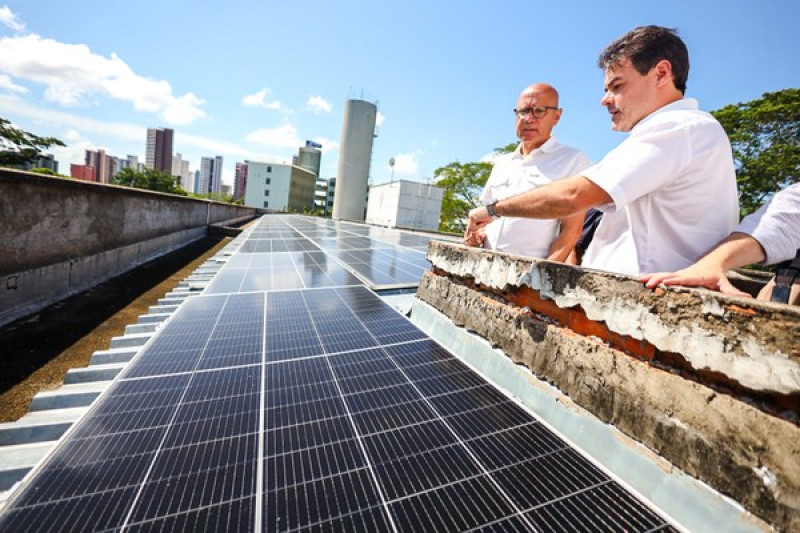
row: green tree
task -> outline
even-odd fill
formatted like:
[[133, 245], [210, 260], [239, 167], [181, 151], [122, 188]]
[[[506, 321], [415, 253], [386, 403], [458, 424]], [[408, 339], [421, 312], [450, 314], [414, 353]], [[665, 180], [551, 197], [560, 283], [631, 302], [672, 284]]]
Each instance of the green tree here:
[[462, 232], [466, 229], [466, 221], [469, 210], [479, 205], [479, 198], [482, 190], [491, 172], [493, 165], [487, 162], [464, 163], [454, 162], [436, 169], [434, 173], [435, 184], [445, 189], [442, 204], [439, 229], [443, 231]]
[[519, 141], [514, 141], [504, 146], [497, 148], [494, 150], [496, 154], [510, 153], [515, 151], [518, 145], [519, 145]]
[[52, 137], [41, 137], [19, 129], [12, 126], [9, 120], [0, 117], [0, 165], [7, 166], [19, 166], [34, 161], [38, 156], [42, 150], [54, 145], [61, 146], [66, 146], [63, 142], [56, 138]]
[[722, 125], [731, 140], [740, 196], [741, 216], [754, 212], [772, 193], [800, 180], [800, 89], [793, 88], [765, 94], [760, 98], [749, 102], [729, 105], [712, 112]]
[[112, 181], [113, 184], [174, 194], [185, 195], [187, 194], [184, 190], [176, 186], [176, 181], [174, 177], [165, 172], [147, 168], [144, 171], [140, 172], [129, 167], [123, 169], [117, 173]]

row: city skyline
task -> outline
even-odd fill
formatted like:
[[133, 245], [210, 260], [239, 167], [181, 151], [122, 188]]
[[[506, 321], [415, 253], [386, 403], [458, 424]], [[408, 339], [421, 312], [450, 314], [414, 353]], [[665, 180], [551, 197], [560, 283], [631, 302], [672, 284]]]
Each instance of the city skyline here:
[[[487, 6], [414, 2], [401, 7], [354, 1], [341, 4], [255, 5], [235, 0], [222, 9], [178, 3], [151, 5], [148, 0], [103, 11], [84, 1], [62, 4], [15, 0], [0, 6], [0, 114], [27, 131], [62, 139], [69, 146], [53, 150], [63, 169], [82, 161], [87, 149], [146, 160], [143, 140], [149, 127], [174, 129], [174, 149], [198, 171], [201, 157], [221, 155], [226, 161], [222, 183], [233, 184], [236, 161], [288, 162], [307, 139], [322, 144], [321, 178], [336, 176], [345, 101], [355, 97], [378, 103], [378, 136], [375, 140], [370, 177], [376, 185], [394, 179], [427, 180], [437, 168], [454, 161], [478, 161], [514, 139], [512, 108], [521, 87], [535, 81], [549, 81], [560, 90], [564, 116], [555, 131], [561, 140], [584, 150], [595, 161], [625, 137], [611, 132], [607, 113], [598, 103], [602, 94], [602, 74], [595, 64], [598, 54], [607, 43], [635, 26], [653, 23], [677, 28], [689, 47], [692, 65], [687, 96], [697, 98], [705, 111], [758, 98], [764, 93], [800, 85], [800, 74], [793, 67], [800, 40], [791, 23], [800, 15], [800, 5], [789, 0], [774, 0], [761, 7], [743, 0], [698, 2], [689, 9], [680, 5], [646, 5], [630, 0], [617, 1], [612, 8], [578, 1], [568, 13], [556, 4], [507, 1]], [[81, 20], [95, 20], [90, 31]], [[157, 9], [163, 16], [149, 17]]]

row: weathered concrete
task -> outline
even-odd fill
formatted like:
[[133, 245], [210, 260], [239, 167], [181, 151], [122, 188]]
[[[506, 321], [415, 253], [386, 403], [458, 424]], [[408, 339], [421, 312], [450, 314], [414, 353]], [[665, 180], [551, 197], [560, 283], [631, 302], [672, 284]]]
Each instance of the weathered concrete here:
[[52, 177], [0, 168], [0, 228], [4, 237], [0, 240], [0, 325], [27, 315], [203, 237], [209, 225], [242, 220], [256, 216], [255, 209], [148, 191]]
[[[641, 442], [688, 473], [739, 501], [747, 509], [783, 530], [800, 530], [800, 429], [796, 424], [800, 369], [797, 341], [800, 336], [800, 314], [797, 309], [747, 300], [726, 298], [702, 290], [648, 291], [637, 280], [550, 263], [433, 242], [428, 255], [435, 269], [423, 277], [417, 296], [448, 315], [457, 324], [474, 331], [502, 349], [514, 361], [525, 364], [539, 377], [551, 382], [580, 405]], [[783, 418], [772, 413], [784, 407]]]

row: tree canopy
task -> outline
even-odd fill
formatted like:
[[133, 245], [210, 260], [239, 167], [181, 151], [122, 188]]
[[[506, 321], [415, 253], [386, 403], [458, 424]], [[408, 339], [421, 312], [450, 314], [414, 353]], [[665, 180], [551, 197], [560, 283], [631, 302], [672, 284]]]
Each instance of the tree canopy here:
[[54, 145], [61, 146], [66, 146], [61, 140], [53, 137], [41, 137], [31, 133], [19, 129], [12, 126], [10, 121], [4, 118], [0, 117], [0, 165], [15, 166], [23, 165], [36, 160], [42, 150]]
[[112, 181], [113, 184], [174, 194], [187, 195], [186, 191], [176, 186], [176, 181], [174, 177], [165, 172], [147, 168], [140, 172], [129, 167], [123, 169], [116, 174]]
[[444, 167], [437, 168], [434, 173], [436, 185], [445, 189], [443, 197], [439, 228], [441, 231], [462, 232], [466, 229], [466, 220], [470, 210], [479, 205], [479, 197], [492, 169], [492, 164], [488, 162], [481, 162], [465, 163], [453, 162]]
[[[445, 189], [440, 218], [440, 231], [463, 232], [466, 228], [466, 222], [469, 211], [480, 204], [479, 200], [483, 188], [493, 168], [493, 164], [489, 162], [460, 163], [456, 161], [434, 171], [435, 184]], [[519, 142], [513, 142], [494, 150], [495, 154], [514, 152]]]
[[744, 103], [732, 104], [712, 112], [722, 125], [731, 142], [736, 169], [740, 199], [741, 215], [744, 216], [756, 210], [773, 193], [800, 179], [800, 89], [793, 88], [765, 94], [761, 98]]

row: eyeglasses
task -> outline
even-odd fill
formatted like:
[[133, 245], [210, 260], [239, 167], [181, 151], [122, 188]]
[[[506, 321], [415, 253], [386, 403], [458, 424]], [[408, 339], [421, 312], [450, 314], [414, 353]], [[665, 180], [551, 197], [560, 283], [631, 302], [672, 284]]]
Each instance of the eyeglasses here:
[[520, 109], [515, 109], [513, 110], [516, 115], [518, 119], [525, 119], [532, 115], [535, 118], [539, 119], [545, 116], [548, 110], [558, 110], [558, 107], [546, 106], [544, 107], [532, 107]]

